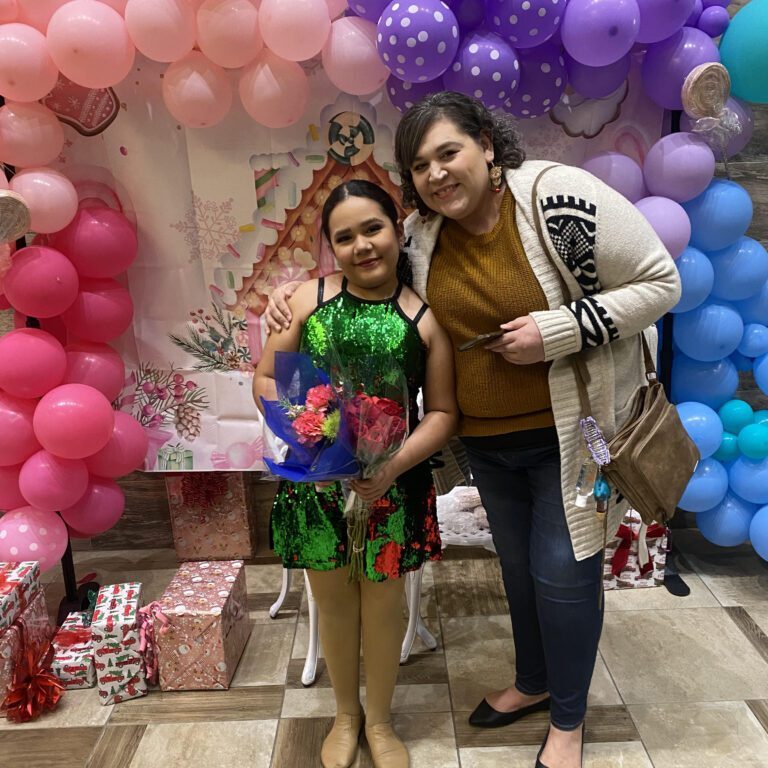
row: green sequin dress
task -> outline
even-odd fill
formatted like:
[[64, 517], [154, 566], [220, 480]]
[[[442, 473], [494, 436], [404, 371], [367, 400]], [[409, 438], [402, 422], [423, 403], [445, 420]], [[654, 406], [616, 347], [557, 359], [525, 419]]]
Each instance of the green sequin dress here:
[[[324, 282], [321, 278], [318, 288], [318, 306], [309, 317], [302, 331], [300, 351], [311, 356], [316, 366], [324, 368], [328, 337], [345, 364], [360, 365], [369, 369], [380, 362], [381, 370], [395, 361], [406, 376], [408, 385], [410, 430], [418, 423], [417, 394], [424, 382], [426, 367], [426, 350], [416, 327], [426, 305], [413, 320], [405, 315], [398, 303], [401, 285], [392, 298], [381, 301], [367, 301], [351, 295], [344, 279], [341, 292], [327, 301], [323, 300]], [[365, 576], [372, 581], [381, 581], [418, 568], [428, 559], [440, 559], [441, 546], [436, 514], [435, 492], [428, 462], [423, 462], [401, 475], [386, 495], [372, 504], [365, 545]], [[343, 517], [344, 500], [339, 482], [319, 493], [312, 483], [300, 484], [282, 481], [272, 511], [273, 546], [285, 567], [330, 570], [347, 565], [347, 523]]]

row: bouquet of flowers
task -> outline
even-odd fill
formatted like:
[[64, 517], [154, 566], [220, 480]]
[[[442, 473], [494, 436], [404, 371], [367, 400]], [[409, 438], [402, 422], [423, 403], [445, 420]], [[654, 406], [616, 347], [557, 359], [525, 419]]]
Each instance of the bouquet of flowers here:
[[331, 383], [327, 374], [314, 366], [308, 355], [278, 351], [275, 355], [275, 379], [278, 398], [275, 402], [262, 399], [265, 421], [273, 433], [288, 445], [288, 453], [284, 461], [280, 462], [265, 458], [265, 462], [274, 475], [296, 482], [318, 482], [359, 476], [360, 468], [343, 437], [348, 433], [344, 419], [339, 392]]

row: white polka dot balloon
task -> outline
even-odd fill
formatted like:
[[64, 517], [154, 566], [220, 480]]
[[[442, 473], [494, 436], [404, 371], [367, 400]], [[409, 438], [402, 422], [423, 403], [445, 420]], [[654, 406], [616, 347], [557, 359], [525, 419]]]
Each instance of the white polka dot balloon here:
[[428, 82], [442, 75], [454, 59], [459, 43], [459, 31], [457, 19], [447, 5], [439, 0], [394, 0], [384, 10], [377, 24], [377, 50], [385, 64], [396, 77], [408, 82]]
[[447, 89], [461, 92], [479, 98], [490, 110], [502, 107], [517, 87], [520, 75], [520, 65], [516, 51], [497, 35], [481, 31], [469, 35], [464, 39], [454, 62], [442, 79]]
[[42, 511], [30, 506], [24, 506], [5, 514], [0, 520], [0, 561], [13, 562], [35, 560], [39, 561], [41, 571], [45, 571], [55, 566], [66, 550], [68, 538], [66, 525], [56, 513]]
[[560, 24], [566, 5], [566, 0], [486, 0], [486, 22], [489, 29], [507, 40], [515, 47], [521, 49], [535, 47], [546, 41], [554, 35]]
[[390, 101], [400, 112], [405, 112], [418, 101], [422, 98], [431, 94], [439, 92], [445, 89], [442, 78], [438, 78], [434, 80], [422, 83], [412, 83], [404, 81], [391, 74], [386, 83], [386, 91]]
[[520, 53], [520, 85], [505, 108], [514, 115], [521, 118], [534, 118], [547, 113], [558, 103], [567, 83], [567, 77], [564, 57], [559, 46], [551, 43]]

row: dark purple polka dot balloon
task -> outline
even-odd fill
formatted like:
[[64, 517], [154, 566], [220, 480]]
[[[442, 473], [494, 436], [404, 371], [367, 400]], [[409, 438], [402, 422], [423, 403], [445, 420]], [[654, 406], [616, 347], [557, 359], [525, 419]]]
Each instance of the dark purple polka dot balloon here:
[[453, 64], [443, 76], [444, 85], [447, 89], [461, 92], [478, 98], [490, 109], [501, 108], [518, 85], [520, 74], [520, 65], [516, 51], [497, 35], [487, 32], [480, 31], [470, 34], [464, 39]]
[[506, 107], [507, 111], [520, 118], [534, 118], [547, 113], [558, 103], [566, 85], [567, 77], [564, 57], [560, 47], [552, 44], [545, 44], [534, 49], [520, 52], [520, 84]]
[[486, 0], [486, 22], [490, 30], [498, 34], [507, 40], [515, 47], [520, 49], [535, 47], [551, 38], [559, 27], [566, 4], [566, 0]]
[[447, 5], [439, 0], [395, 0], [385, 8], [377, 25], [377, 49], [383, 61], [393, 74], [402, 80], [412, 82], [428, 82], [442, 75], [454, 60], [459, 43], [459, 31], [457, 19]]
[[412, 83], [400, 80], [396, 75], [391, 75], [386, 82], [386, 91], [390, 101], [400, 112], [404, 112], [422, 98], [433, 93], [439, 92], [445, 89], [442, 78], [438, 78], [432, 81], [421, 83]]

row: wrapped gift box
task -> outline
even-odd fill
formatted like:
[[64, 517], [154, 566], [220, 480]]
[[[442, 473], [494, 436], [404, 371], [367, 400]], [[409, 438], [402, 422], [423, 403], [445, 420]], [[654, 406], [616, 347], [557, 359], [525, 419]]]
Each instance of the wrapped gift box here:
[[141, 602], [141, 583], [123, 583], [101, 587], [98, 595], [91, 628], [96, 679], [101, 703], [105, 705], [143, 696], [147, 693], [144, 659], [140, 651], [140, 634], [138, 620], [138, 612]]
[[155, 619], [155, 634], [157, 645], [160, 685], [163, 691], [179, 690], [228, 689], [250, 633], [250, 623], [248, 617], [244, 567], [242, 561], [218, 561], [214, 562], [189, 562], [180, 566], [159, 602], [159, 613]]
[[63, 682], [66, 689], [75, 689], [95, 686], [96, 680], [91, 632], [91, 624], [92, 616], [91, 612], [71, 612], [54, 637], [53, 641], [54, 653], [52, 663], [52, 672]]
[[650, 526], [643, 524], [639, 514], [630, 508], [626, 514], [615, 537], [607, 544], [603, 576], [605, 589], [620, 589], [653, 587], [663, 585], [664, 580], [667, 546], [667, 527], [655, 524]]
[[21, 636], [21, 629], [17, 626], [12, 626], [0, 634], [0, 702], [4, 701], [8, 689], [12, 683], [14, 671], [20, 657], [22, 645]]
[[40, 589], [39, 574], [39, 564], [34, 561], [13, 563], [0, 562], [0, 632], [10, 627]]
[[157, 466], [159, 470], [170, 471], [193, 470], [193, 451], [178, 444], [174, 446], [166, 446], [157, 451]]
[[253, 557], [256, 550], [256, 527], [252, 512], [254, 506], [243, 473], [225, 472], [203, 472], [191, 474], [176, 474], [165, 477], [175, 549], [180, 560], [229, 560]]

